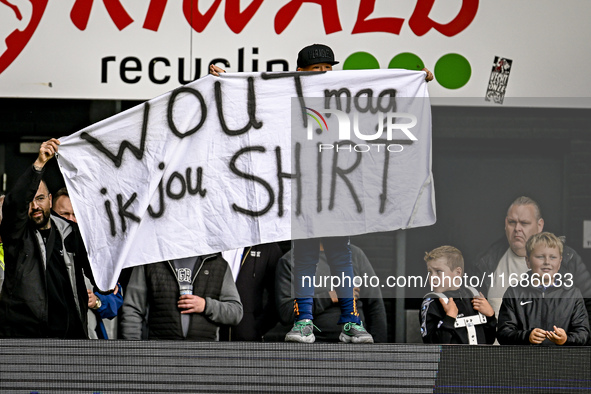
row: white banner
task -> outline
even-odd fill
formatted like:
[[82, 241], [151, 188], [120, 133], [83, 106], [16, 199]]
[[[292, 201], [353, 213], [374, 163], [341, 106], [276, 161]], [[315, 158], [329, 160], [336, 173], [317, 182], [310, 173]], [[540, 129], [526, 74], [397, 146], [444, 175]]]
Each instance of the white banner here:
[[[352, 235], [434, 224], [435, 212], [431, 165], [431, 123], [427, 87], [423, 72], [375, 70], [371, 71], [335, 71], [327, 73], [244, 73], [226, 74], [219, 78], [208, 76], [61, 139], [58, 158], [89, 255], [98, 286], [103, 289], [113, 287], [122, 268], [175, 258], [187, 257], [298, 237]], [[336, 119], [354, 118], [355, 109], [374, 117], [372, 133], [333, 125]], [[313, 109], [322, 119], [328, 133], [321, 138], [308, 134], [305, 120]], [[335, 94], [348, 96], [352, 109], [337, 108], [333, 97], [324, 107], [313, 100]], [[395, 97], [393, 106], [383, 99], [381, 112], [367, 110], [370, 97]], [[378, 121], [382, 122], [385, 132], [374, 132]], [[318, 143], [326, 143], [324, 151], [314, 151]], [[349, 145], [330, 149], [327, 144], [337, 145], [343, 141]], [[308, 199], [312, 196], [325, 195], [324, 199]], [[318, 210], [318, 201], [324, 202], [324, 209]], [[317, 226], [316, 221], [332, 225]]]
[[420, 68], [425, 65], [436, 77], [429, 87], [433, 103], [500, 106], [485, 99], [495, 58], [512, 59], [511, 77], [505, 89], [503, 105], [556, 105], [549, 98], [575, 98], [566, 105], [590, 107], [591, 78], [584, 78], [584, 70], [591, 68], [591, 52], [584, 38], [591, 36], [591, 3], [587, 0], [484, 1], [480, 0], [264, 0], [9, 0], [0, 2], [0, 97], [20, 97], [148, 100], [205, 75], [209, 62], [216, 62], [231, 72], [294, 71], [297, 51], [311, 43], [324, 43], [332, 47], [340, 63], [335, 69]]

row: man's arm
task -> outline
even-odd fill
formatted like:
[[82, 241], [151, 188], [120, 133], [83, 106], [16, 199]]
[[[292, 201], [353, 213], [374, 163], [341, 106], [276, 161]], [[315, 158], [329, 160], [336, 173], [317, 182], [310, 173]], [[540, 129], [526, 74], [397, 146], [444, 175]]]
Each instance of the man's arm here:
[[220, 293], [219, 300], [213, 299], [209, 297], [205, 297], [205, 306], [204, 315], [212, 321], [221, 325], [237, 325], [241, 321], [243, 314], [243, 308], [238, 291], [234, 282], [230, 268], [224, 260], [223, 262], [227, 265]]
[[123, 304], [121, 308], [121, 317], [120, 326], [121, 330], [120, 337], [127, 340], [142, 340], [142, 329], [148, 305], [147, 296], [147, 289], [144, 266], [136, 266], [133, 269], [126, 291]]

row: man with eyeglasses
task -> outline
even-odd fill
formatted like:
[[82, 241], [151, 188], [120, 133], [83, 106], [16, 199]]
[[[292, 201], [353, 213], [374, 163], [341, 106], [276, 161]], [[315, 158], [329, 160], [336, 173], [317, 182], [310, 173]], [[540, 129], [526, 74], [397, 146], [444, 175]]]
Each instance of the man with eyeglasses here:
[[46, 184], [42, 179], [47, 162], [55, 156], [60, 141], [52, 138], [41, 145], [37, 159], [18, 180], [14, 187], [5, 197], [0, 234], [3, 240], [5, 264], [5, 280], [0, 297], [0, 337], [59, 338], [87, 338], [87, 320], [88, 296], [84, 280], [84, 273], [91, 276], [90, 266], [77, 226], [73, 223], [51, 214], [51, 195]]

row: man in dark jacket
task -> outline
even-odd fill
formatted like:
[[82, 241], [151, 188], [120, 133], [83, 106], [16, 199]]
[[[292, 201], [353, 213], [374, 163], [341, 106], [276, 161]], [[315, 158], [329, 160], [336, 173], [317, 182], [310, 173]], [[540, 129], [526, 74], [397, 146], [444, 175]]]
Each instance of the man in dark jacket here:
[[221, 253], [230, 266], [243, 307], [244, 313], [239, 325], [223, 327], [220, 332], [220, 340], [228, 341], [262, 341], [264, 334], [274, 327], [278, 321], [278, 315], [275, 303], [275, 275], [277, 263], [282, 255], [281, 249], [277, 243], [267, 243]]
[[[528, 270], [525, 258], [526, 254], [525, 246], [530, 236], [543, 232], [544, 222], [539, 205], [531, 198], [522, 196], [516, 199], [509, 208], [505, 220], [506, 237], [494, 243], [486, 252], [479, 256], [468, 274], [473, 277], [484, 278], [479, 290], [487, 297], [498, 317], [504, 291], [510, 287], [510, 283], [520, 279]], [[572, 274], [574, 285], [579, 288], [583, 296], [588, 314], [591, 313], [591, 276], [580, 256], [570, 247], [564, 245], [561, 268], [559, 272], [563, 275], [567, 273]]]
[[43, 337], [66, 338], [86, 338], [88, 298], [83, 274], [92, 277], [85, 249], [76, 225], [50, 214], [51, 204], [51, 196], [46, 185], [42, 180], [46, 164], [57, 152], [59, 143], [58, 139], [52, 139], [41, 144], [37, 159], [18, 180], [13, 189], [7, 194], [3, 207], [3, 218], [0, 228], [0, 233], [4, 244], [5, 260], [5, 280], [0, 299], [0, 337], [20, 337], [39, 338]]

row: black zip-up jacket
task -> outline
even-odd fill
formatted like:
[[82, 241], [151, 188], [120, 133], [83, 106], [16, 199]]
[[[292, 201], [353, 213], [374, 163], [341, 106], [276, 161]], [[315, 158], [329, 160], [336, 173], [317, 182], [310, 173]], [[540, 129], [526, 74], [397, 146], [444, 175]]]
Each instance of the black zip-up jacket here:
[[[534, 328], [538, 328], [548, 331], [553, 331], [555, 326], [564, 329], [567, 335], [565, 346], [580, 345], [585, 345], [589, 338], [590, 332], [588, 317], [580, 290], [575, 287], [566, 287], [564, 283], [562, 286], [552, 286], [545, 289], [531, 286], [524, 287], [520, 286], [508, 288], [504, 296], [499, 315], [497, 338], [501, 345], [530, 345], [529, 337]], [[546, 338], [541, 344], [551, 346], [555, 344]]]
[[[559, 272], [564, 278], [567, 273], [572, 274], [572, 278], [574, 282], [574, 286], [578, 288], [582, 295], [586, 309], [591, 320], [591, 275], [581, 257], [573, 249], [564, 244], [561, 266]], [[509, 247], [506, 236], [496, 242], [484, 253], [478, 257], [475, 264], [473, 264], [467, 272], [469, 276], [475, 276], [479, 278], [485, 278], [479, 290], [487, 297], [491, 279], [487, 276], [495, 272], [500, 260]], [[508, 278], [504, 277], [507, 284]]]
[[[419, 312], [419, 316], [421, 327], [421, 332], [423, 343], [444, 344], [469, 344], [468, 332], [465, 327], [460, 327], [456, 328], [454, 325], [456, 320], [446, 314], [438, 298], [430, 293], [424, 299]], [[469, 316], [473, 316], [479, 313], [473, 309], [472, 300], [475, 296], [471, 291], [464, 287], [458, 288], [460, 289], [447, 291], [443, 293], [446, 297], [453, 299], [457, 306], [458, 310], [458, 317]], [[493, 344], [495, 340], [497, 323], [497, 318], [493, 315], [492, 317], [487, 317], [487, 322], [475, 326], [478, 344]]]
[[[3, 218], [0, 227], [0, 232], [3, 242], [5, 257], [5, 279], [0, 297], [0, 337], [18, 337], [39, 338], [48, 337], [48, 297], [46, 285], [46, 274], [41, 247], [42, 241], [38, 235], [35, 227], [28, 217], [29, 204], [33, 199], [37, 191], [44, 172], [34, 170], [31, 165], [18, 180], [13, 189], [6, 195], [3, 207]], [[88, 297], [84, 280], [84, 273], [88, 275], [93, 283], [92, 276], [85, 248], [76, 224], [53, 215], [51, 215], [52, 225], [60, 234], [65, 251], [64, 258], [69, 274], [69, 278], [81, 323], [80, 327], [84, 328], [83, 332], [76, 333], [76, 338], [87, 338], [86, 329], [87, 325]]]
[[244, 248], [243, 262], [236, 280], [236, 285], [243, 307], [243, 317], [239, 324], [233, 327], [225, 326], [220, 332], [220, 340], [243, 341], [262, 341], [263, 335], [276, 325], [279, 319], [275, 302], [275, 276], [277, 263], [283, 254], [277, 243], [270, 243]]

